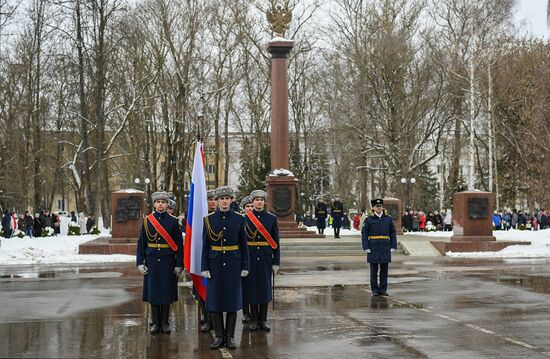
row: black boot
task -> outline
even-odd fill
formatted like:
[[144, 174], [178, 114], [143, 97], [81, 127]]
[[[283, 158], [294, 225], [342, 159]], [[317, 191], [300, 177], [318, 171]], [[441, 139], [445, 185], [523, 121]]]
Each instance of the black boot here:
[[251, 316], [249, 328], [252, 331], [257, 331], [258, 329], [259, 313], [259, 309], [257, 304], [251, 304], [250, 306], [251, 312]]
[[169, 315], [170, 311], [169, 310], [170, 306], [169, 304], [167, 305], [162, 305], [161, 308], [161, 332], [164, 334], [169, 334], [170, 332], [169, 319]]
[[155, 305], [151, 304], [150, 307], [151, 311], [152, 323], [150, 326], [150, 334], [154, 335], [159, 333], [161, 328], [160, 319], [160, 305]]
[[215, 338], [211, 345], [210, 344], [210, 349], [218, 349], [223, 346], [224, 342], [224, 338], [223, 336], [224, 332], [223, 321], [223, 313], [219, 312], [211, 312], [211, 319], [212, 325], [214, 329], [215, 334]]
[[248, 323], [250, 322], [250, 318], [249, 305], [244, 303], [243, 304], [242, 313], [243, 311], [242, 323]]
[[204, 309], [203, 313], [204, 317], [204, 321], [201, 326], [201, 332], [209, 332], [212, 328], [211, 322], [212, 322], [210, 311], [209, 311], [206, 309]]
[[260, 304], [260, 312], [259, 326], [261, 330], [266, 331], [270, 331], [270, 327], [267, 324], [267, 318], [268, 304]]
[[234, 335], [236, 324], [237, 313], [235, 312], [228, 312], [226, 318], [226, 347], [229, 349], [235, 349], [236, 347], [235, 341], [234, 339]]

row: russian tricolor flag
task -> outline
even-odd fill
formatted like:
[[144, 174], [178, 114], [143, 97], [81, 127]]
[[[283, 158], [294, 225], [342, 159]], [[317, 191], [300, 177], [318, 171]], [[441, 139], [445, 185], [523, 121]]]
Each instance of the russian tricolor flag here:
[[206, 279], [202, 277], [201, 272], [202, 245], [203, 243], [203, 219], [208, 213], [207, 193], [204, 166], [204, 159], [203, 142], [197, 142], [192, 173], [190, 195], [188, 207], [184, 253], [184, 263], [186, 270], [190, 273], [197, 292], [204, 301], [206, 297]]

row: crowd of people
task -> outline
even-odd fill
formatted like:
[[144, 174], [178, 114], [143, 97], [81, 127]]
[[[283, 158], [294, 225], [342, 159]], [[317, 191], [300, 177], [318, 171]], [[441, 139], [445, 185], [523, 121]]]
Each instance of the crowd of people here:
[[[492, 217], [493, 225], [495, 230], [508, 230], [512, 229], [529, 230], [535, 231], [550, 228], [550, 222], [544, 208], [537, 209], [532, 212], [527, 209], [523, 211], [515, 209], [495, 210]], [[452, 231], [453, 227], [453, 218], [451, 209], [441, 211], [419, 210], [407, 209], [402, 216], [402, 231], [407, 232], [448, 231]], [[343, 213], [342, 224], [342, 228], [347, 229], [353, 228], [359, 232], [363, 226], [364, 221], [369, 215], [369, 211], [362, 211], [353, 215], [351, 222], [346, 213]], [[296, 215], [298, 224], [309, 227], [315, 226], [319, 218], [312, 216], [310, 212], [306, 212], [305, 216]], [[333, 219], [329, 207], [327, 216], [321, 216], [325, 223], [325, 227], [332, 227]]]
[[[53, 235], [60, 235], [61, 225], [61, 215], [55, 212], [52, 213], [47, 209], [33, 215], [29, 210], [21, 214], [17, 214], [6, 210], [3, 215], [1, 223], [2, 229], [2, 233], [5, 238], [10, 238], [20, 231], [26, 236], [31, 237], [39, 237], [44, 236], [44, 231], [48, 228], [53, 228]], [[76, 211], [71, 211], [71, 221], [77, 223], [80, 227], [80, 234], [90, 233], [96, 223], [93, 215], [85, 216], [83, 212], [79, 213], [77, 218]]]

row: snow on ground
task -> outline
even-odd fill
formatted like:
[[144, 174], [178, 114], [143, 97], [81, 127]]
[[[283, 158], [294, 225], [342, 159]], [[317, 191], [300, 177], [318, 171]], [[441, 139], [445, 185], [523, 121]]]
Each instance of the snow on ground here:
[[[340, 236], [359, 236], [361, 235], [360, 231], [356, 230], [352, 228], [353, 229], [347, 230], [349, 229], [341, 229], [340, 232]], [[331, 227], [327, 227], [329, 228], [325, 228], [324, 233], [325, 235], [329, 236], [333, 236], [334, 234], [334, 229]], [[307, 231], [317, 232], [317, 227], [313, 226], [306, 227]]]
[[[520, 230], [498, 231], [493, 231], [493, 235], [496, 237], [497, 241], [530, 241], [531, 245], [515, 245], [509, 246], [500, 251], [496, 252], [447, 252], [446, 255], [450, 257], [473, 258], [531, 258], [550, 257], [550, 229], [535, 231]], [[448, 237], [452, 236], [453, 232], [417, 232], [408, 234], [420, 237]]]
[[[447, 252], [446, 255], [450, 257], [473, 258], [533, 258], [550, 257], [550, 229], [535, 231], [520, 230], [498, 231], [493, 231], [493, 235], [495, 236], [497, 241], [530, 241], [531, 245], [517, 245], [509, 246], [502, 250], [497, 252]], [[406, 233], [409, 235], [430, 240], [434, 237], [440, 238], [443, 237], [452, 237], [453, 231], [437, 231], [435, 232], [418, 232]], [[348, 230], [341, 229], [341, 236], [360, 236], [360, 232], [354, 229]], [[333, 228], [326, 228], [324, 234], [328, 236], [333, 236]], [[317, 231], [316, 227], [306, 227], [310, 231]]]
[[[127, 255], [84, 255], [78, 254], [78, 248], [80, 244], [96, 239], [98, 235], [67, 236], [69, 218], [63, 217], [62, 219], [60, 235], [51, 237], [21, 238], [16, 237], [7, 239], [1, 237], [0, 248], [0, 262], [4, 265], [52, 264], [89, 263], [122, 262], [128, 262], [135, 261], [135, 256]], [[100, 225], [101, 236], [109, 236], [109, 231]]]

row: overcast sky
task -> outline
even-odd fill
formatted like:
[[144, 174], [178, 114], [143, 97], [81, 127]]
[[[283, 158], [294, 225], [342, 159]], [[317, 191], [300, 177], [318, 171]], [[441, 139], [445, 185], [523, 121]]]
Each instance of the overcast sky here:
[[549, 30], [546, 23], [547, 5], [547, 0], [518, 0], [518, 8], [516, 14], [516, 23], [521, 34], [529, 33], [537, 37], [542, 37], [546, 39], [550, 39]]

